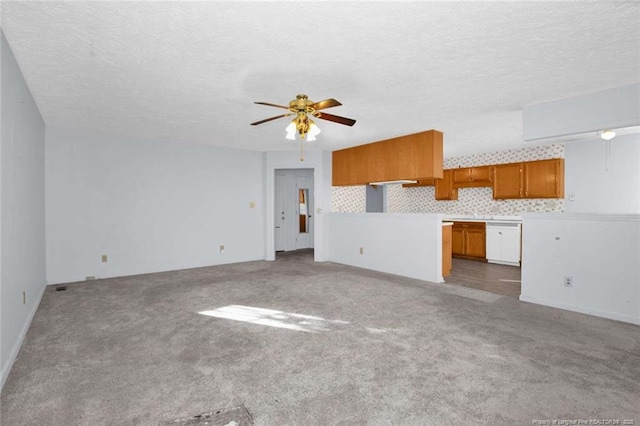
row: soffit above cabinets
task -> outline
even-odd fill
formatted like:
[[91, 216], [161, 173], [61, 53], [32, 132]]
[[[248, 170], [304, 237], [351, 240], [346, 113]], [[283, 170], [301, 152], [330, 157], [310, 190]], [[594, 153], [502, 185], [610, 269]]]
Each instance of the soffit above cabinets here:
[[640, 84], [633, 84], [601, 91], [553, 101], [526, 106], [523, 110], [523, 138], [525, 142], [542, 142], [549, 143], [568, 142], [599, 137], [598, 132], [609, 129], [616, 130], [617, 134], [636, 133], [640, 124]]

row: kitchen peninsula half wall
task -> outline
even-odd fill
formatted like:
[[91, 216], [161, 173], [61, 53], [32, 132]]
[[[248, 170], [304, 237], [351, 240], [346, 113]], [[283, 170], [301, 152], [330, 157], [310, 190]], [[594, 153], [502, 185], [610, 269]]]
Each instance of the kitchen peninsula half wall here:
[[330, 213], [329, 218], [329, 261], [437, 283], [443, 282], [442, 254], [442, 230], [443, 214], [401, 214], [379, 213]]

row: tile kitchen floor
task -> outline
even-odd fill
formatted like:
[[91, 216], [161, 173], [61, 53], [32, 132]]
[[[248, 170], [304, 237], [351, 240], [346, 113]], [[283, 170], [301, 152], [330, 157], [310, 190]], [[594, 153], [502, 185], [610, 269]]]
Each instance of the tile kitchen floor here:
[[464, 259], [453, 258], [451, 274], [445, 278], [445, 283], [449, 284], [478, 289], [502, 295], [515, 297], [519, 297], [521, 292], [521, 267], [502, 265]]

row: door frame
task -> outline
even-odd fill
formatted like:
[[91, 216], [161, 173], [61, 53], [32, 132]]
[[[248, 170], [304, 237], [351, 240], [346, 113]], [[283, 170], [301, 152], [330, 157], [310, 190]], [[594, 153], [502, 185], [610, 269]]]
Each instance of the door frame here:
[[[300, 178], [310, 180], [311, 185], [309, 197], [309, 205], [312, 209], [316, 201], [315, 188], [315, 170], [312, 168], [300, 168], [296, 169], [282, 168], [276, 168], [273, 172], [274, 191], [273, 192], [273, 220], [268, 226], [273, 226], [273, 232], [272, 236], [273, 242], [273, 252], [275, 257], [276, 247], [276, 235], [275, 228], [278, 218], [276, 210], [280, 190], [290, 191], [292, 196], [288, 199], [285, 197], [284, 205], [286, 210], [284, 227], [281, 231], [284, 239], [284, 251], [291, 251], [297, 249], [297, 240], [298, 234], [296, 225], [298, 217], [297, 212], [298, 208], [297, 196], [298, 182]], [[315, 248], [316, 243], [315, 232], [315, 211], [310, 211], [312, 217], [310, 221], [312, 243], [311, 248]], [[284, 176], [284, 180], [283, 189], [276, 184], [277, 175]]]
[[304, 162], [300, 161], [299, 151], [267, 151], [264, 155], [264, 199], [265, 205], [263, 227], [264, 259], [268, 261], [275, 261], [274, 234], [273, 228], [275, 207], [275, 169], [313, 169], [314, 193], [314, 261], [321, 262], [329, 260], [328, 231], [330, 224], [332, 181], [332, 152], [318, 149], [310, 149], [305, 152]]

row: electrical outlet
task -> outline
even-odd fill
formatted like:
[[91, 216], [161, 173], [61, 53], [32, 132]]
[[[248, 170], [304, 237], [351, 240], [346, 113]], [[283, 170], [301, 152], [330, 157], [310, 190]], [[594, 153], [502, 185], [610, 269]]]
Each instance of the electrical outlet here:
[[364, 248], [362, 247], [360, 247], [359, 251], [361, 255], [364, 254]]
[[249, 206], [251, 209], [256, 208], [256, 204], [255, 202], [251, 202], [250, 201]]
[[107, 263], [108, 259], [108, 256], [105, 254], [104, 253], [101, 257], [101, 262], [103, 263]]
[[26, 304], [26, 293], [24, 290], [22, 293], [23, 304]]
[[96, 280], [96, 277], [94, 276], [86, 276], [86, 281]]
[[220, 254], [224, 254], [225, 247], [224, 245], [220, 245], [219, 248], [219, 250]]
[[564, 279], [564, 283], [565, 287], [573, 287], [573, 277], [571, 276], [565, 276]]

